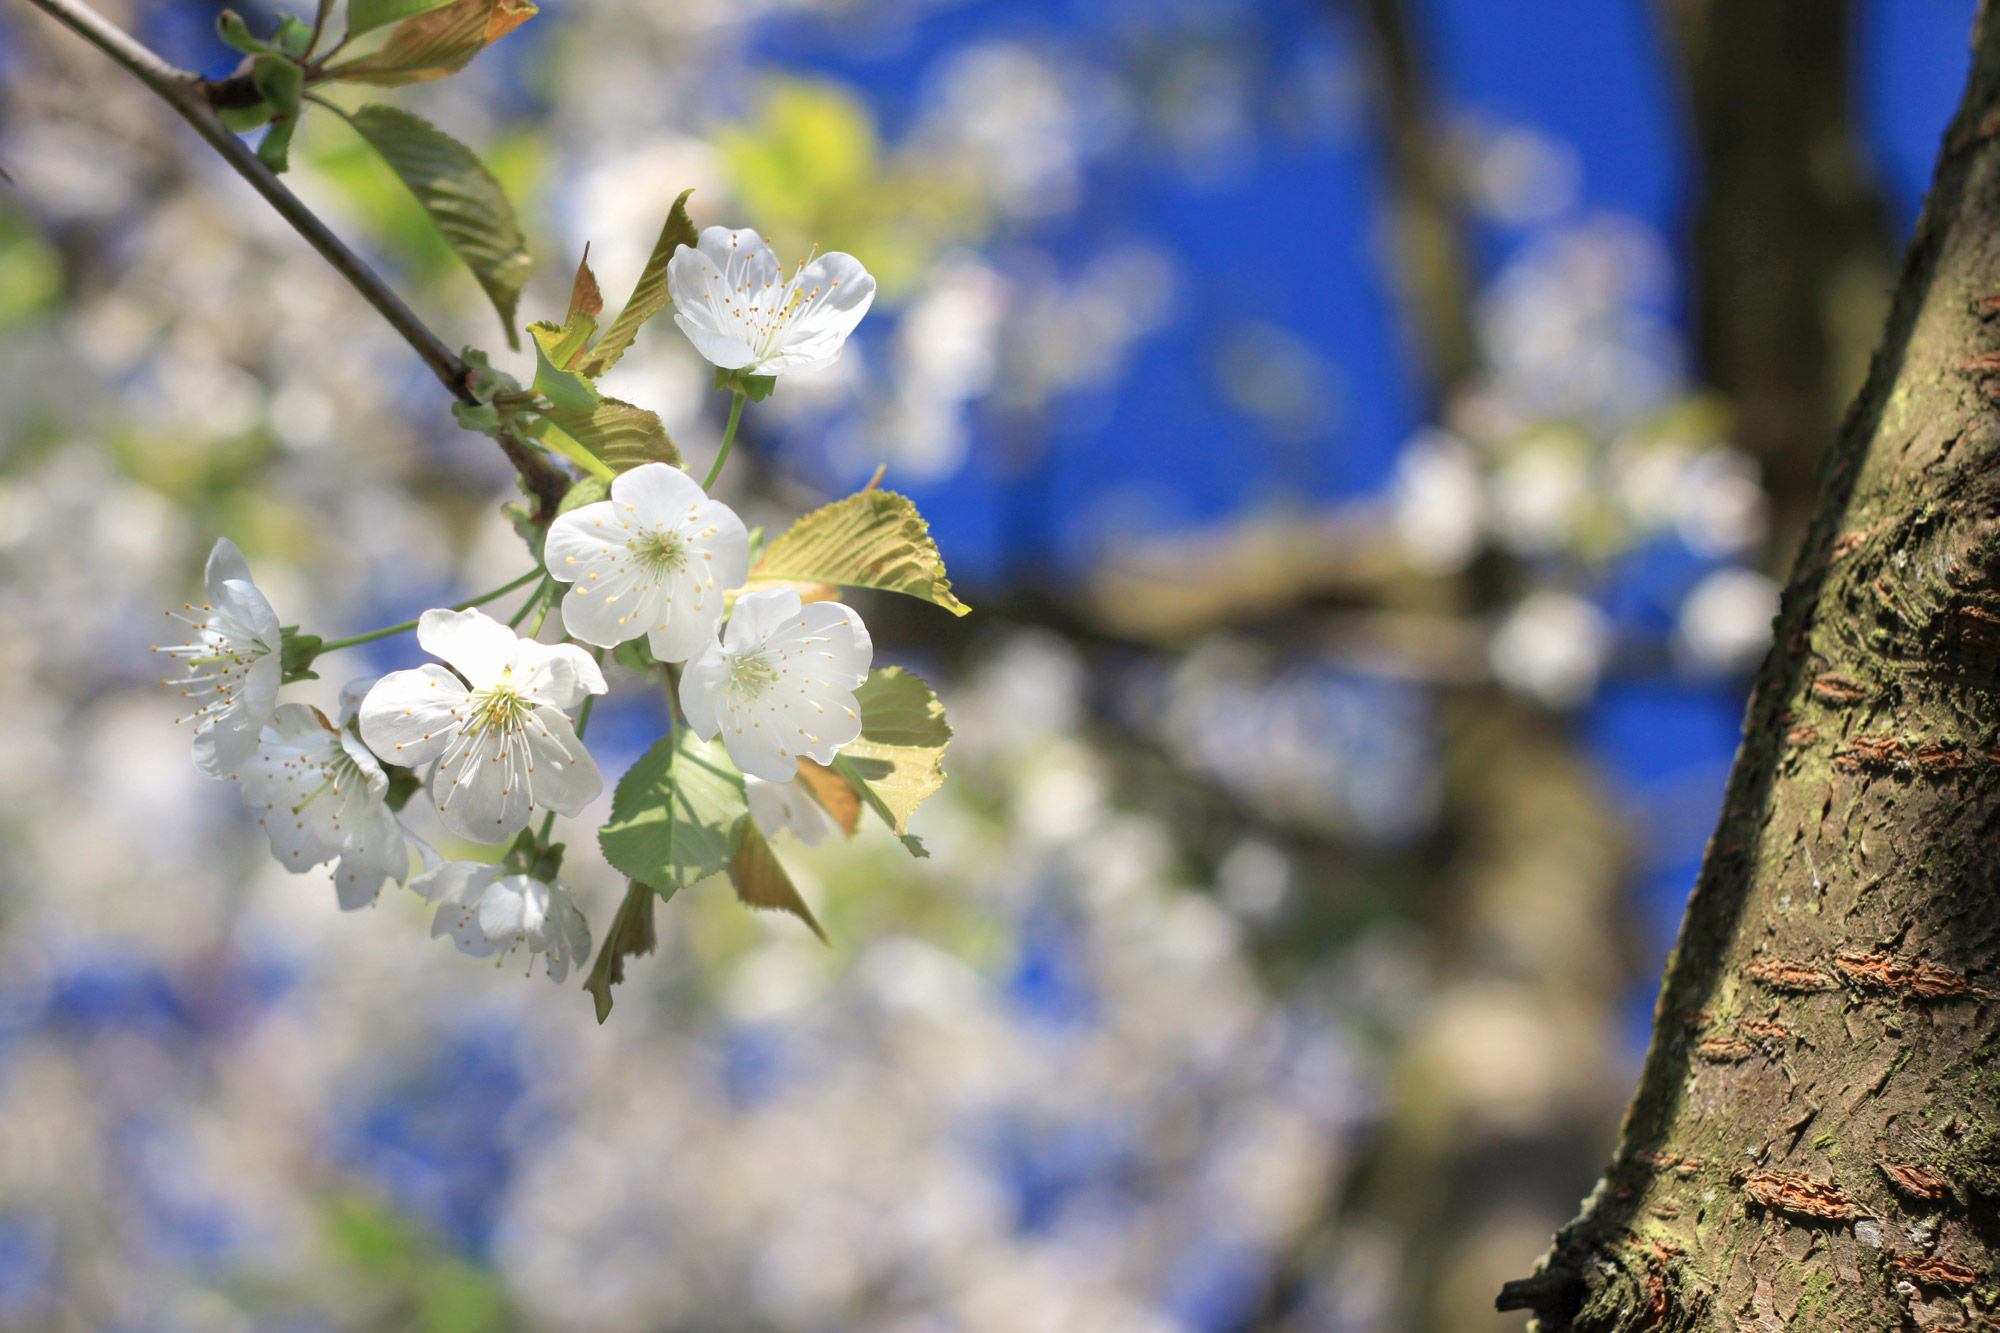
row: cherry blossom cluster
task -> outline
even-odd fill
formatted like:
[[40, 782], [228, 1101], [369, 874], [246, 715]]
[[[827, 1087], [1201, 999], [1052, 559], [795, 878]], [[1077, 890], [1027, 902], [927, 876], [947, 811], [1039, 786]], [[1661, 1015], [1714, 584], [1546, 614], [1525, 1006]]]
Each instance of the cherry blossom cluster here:
[[[206, 603], [174, 613], [191, 631], [187, 642], [154, 649], [177, 659], [185, 674], [168, 679], [192, 705], [194, 761], [204, 774], [236, 780], [280, 863], [295, 874], [330, 862], [341, 908], [369, 906], [392, 879], [437, 907], [432, 929], [477, 958], [539, 953], [558, 983], [591, 954], [590, 927], [544, 845], [548, 818], [578, 816], [604, 792], [604, 779], [582, 738], [590, 698], [607, 692], [601, 652], [643, 638], [654, 662], [681, 668], [677, 698], [686, 726], [704, 742], [717, 738], [750, 784], [746, 794], [759, 825], [817, 842], [832, 823], [797, 776], [801, 757], [826, 765], [862, 732], [855, 691], [869, 679], [873, 644], [858, 614], [836, 601], [805, 602], [793, 588], [749, 589], [750, 537], [741, 519], [677, 466], [652, 461], [616, 475], [604, 499], [563, 512], [549, 525], [540, 556], [547, 577], [560, 585], [564, 642], [544, 643], [474, 609], [429, 609], [415, 624], [418, 646], [438, 660], [346, 686], [335, 719], [308, 705], [277, 702], [287, 665], [288, 636], [234, 544], [220, 539], [206, 564]], [[821, 255], [788, 278], [756, 233], [712, 227], [678, 250], [667, 268], [676, 321], [706, 358], [723, 370], [772, 375], [830, 363], [872, 302], [875, 282], [850, 255]], [[392, 792], [398, 778], [422, 786], [446, 831], [468, 842], [510, 846], [502, 860], [446, 860], [402, 823]], [[544, 833], [521, 839], [540, 816]]]

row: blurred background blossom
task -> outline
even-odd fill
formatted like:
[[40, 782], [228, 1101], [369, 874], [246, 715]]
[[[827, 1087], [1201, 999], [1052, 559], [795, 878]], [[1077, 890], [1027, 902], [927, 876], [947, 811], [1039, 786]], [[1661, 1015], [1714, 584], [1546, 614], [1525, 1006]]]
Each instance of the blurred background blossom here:
[[[1518, 1327], [1489, 1309], [1590, 1185], [1636, 1065], [1658, 970], [1709, 830], [1823, 435], [1858, 375], [1965, 64], [1972, 4], [1857, 0], [1819, 166], [1822, 256], [1800, 282], [1812, 329], [1795, 375], [1732, 325], [1730, 225], [1771, 227], [1701, 118], [1731, 103], [1713, 5], [1412, 0], [1233, 0], [1225, 4], [868, 0], [661, 4], [553, 5], [456, 79], [395, 94], [479, 149], [522, 206], [541, 264], [525, 310], [556, 310], [584, 243], [607, 292], [628, 289], [675, 194], [692, 184], [698, 222], [757, 226], [784, 256], [847, 249], [881, 279], [882, 297], [841, 360], [752, 410], [723, 494], [751, 522], [776, 526], [874, 472], [917, 499], [975, 616], [867, 601], [880, 655], [933, 681], [957, 725], [948, 785], [916, 819], [933, 858], [912, 863], [885, 833], [779, 851], [835, 945], [703, 885], [674, 898], [601, 1029], [581, 993], [455, 955], [403, 892], [342, 916], [324, 874], [285, 875], [230, 789], [198, 778], [148, 648], [218, 534], [240, 542], [282, 619], [331, 636], [391, 622], [519, 575], [526, 559], [498, 511], [512, 477], [487, 441], [457, 430], [422, 366], [246, 188], [98, 56], [17, 4], [0, 21], [0, 612], [0, 1299], [7, 1329], [334, 1330], [1436, 1331]], [[296, 189], [369, 252], [450, 342], [497, 342], [483, 299], [398, 184], [338, 121], [309, 117], [294, 152]], [[696, 467], [721, 440], [706, 367], [660, 320], [604, 386], [658, 411]], [[233, 66], [206, 0], [129, 0], [106, 8], [176, 62], [219, 76]], [[666, 720], [625, 676], [593, 720], [590, 742], [608, 776], [631, 764]], [[604, 802], [571, 822], [567, 874], [601, 938], [623, 887], [591, 845]], [[331, 710], [342, 684], [415, 661], [394, 638], [351, 652], [293, 695]]]

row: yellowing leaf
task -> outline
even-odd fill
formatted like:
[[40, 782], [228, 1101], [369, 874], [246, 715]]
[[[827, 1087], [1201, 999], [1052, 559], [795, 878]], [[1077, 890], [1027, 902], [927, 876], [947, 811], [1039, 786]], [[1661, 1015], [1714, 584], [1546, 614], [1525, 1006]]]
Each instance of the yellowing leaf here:
[[612, 986], [624, 980], [624, 958], [653, 953], [657, 945], [654, 911], [657, 895], [649, 885], [635, 880], [631, 882], [584, 986], [593, 997], [597, 1021], [602, 1025], [613, 1007]]
[[747, 817], [743, 780], [719, 742], [701, 742], [683, 727], [658, 742], [634, 764], [615, 789], [611, 820], [599, 831], [600, 846], [607, 860], [628, 877], [651, 885], [664, 897], [729, 867], [736, 854], [739, 824]]
[[842, 830], [851, 837], [857, 829], [861, 810], [860, 798], [850, 782], [832, 770], [809, 759], [801, 759], [799, 763], [799, 777]]
[[856, 794], [886, 821], [914, 855], [927, 855], [918, 841], [908, 834], [908, 820], [921, 803], [946, 780], [941, 758], [953, 735], [941, 704], [926, 683], [898, 667], [877, 668], [855, 695], [862, 715], [862, 735], [839, 754], [833, 770], [850, 781]]
[[347, 33], [350, 38], [359, 36], [394, 22], [442, 8], [454, 0], [351, 0], [347, 13]]
[[752, 574], [753, 579], [779, 579], [865, 587], [911, 595], [944, 608], [959, 616], [971, 610], [953, 595], [940, 555], [912, 501], [896, 493], [870, 489], [835, 502], [801, 518], [788, 531], [771, 543]]
[[565, 367], [587, 341], [596, 323], [589, 316], [579, 314], [567, 325], [559, 327], [546, 321], [535, 322], [528, 327], [537, 351], [537, 372], [532, 385], [533, 391], [547, 398], [558, 410], [587, 415], [596, 409], [600, 399], [588, 379]]
[[518, 299], [532, 266], [517, 219], [502, 187], [471, 150], [419, 117], [396, 108], [370, 104], [352, 113], [347, 119], [412, 192], [453, 250], [463, 259], [487, 293], [502, 320], [511, 348], [519, 346], [513, 320]]
[[588, 262], [589, 247], [587, 243], [573, 282], [565, 324], [574, 323], [580, 314], [590, 317], [594, 329], [596, 319], [604, 311], [604, 303], [600, 288]]
[[588, 413], [559, 408], [545, 414], [545, 418], [616, 474], [650, 462], [664, 462], [678, 467], [682, 459], [657, 414], [613, 398], [604, 398]]
[[750, 906], [790, 913], [805, 923], [823, 943], [831, 943], [769, 846], [766, 839], [752, 819], [743, 821], [741, 839], [731, 866], [731, 875], [740, 901]]
[[463, 67], [482, 49], [501, 38], [539, 11], [532, 0], [458, 0], [448, 5], [404, 20], [393, 30], [382, 50], [330, 68], [327, 75], [340, 80], [390, 86], [443, 78]]
[[686, 209], [686, 203], [693, 189], [683, 191], [674, 204], [631, 296], [624, 308], [582, 365], [582, 372], [594, 378], [601, 375], [617, 363], [645, 323], [671, 301], [667, 288], [667, 265], [680, 245], [696, 246], [699, 235]]

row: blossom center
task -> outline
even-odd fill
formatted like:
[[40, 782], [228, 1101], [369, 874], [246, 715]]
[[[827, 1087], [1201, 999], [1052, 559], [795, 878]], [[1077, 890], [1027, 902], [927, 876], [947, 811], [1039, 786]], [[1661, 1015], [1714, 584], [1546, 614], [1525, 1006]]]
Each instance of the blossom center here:
[[477, 735], [506, 735], [520, 729], [532, 712], [532, 704], [514, 687], [509, 667], [494, 685], [473, 691], [470, 695], [470, 713], [460, 730]]
[[676, 532], [652, 532], [629, 542], [628, 547], [636, 561], [655, 574], [671, 573], [679, 570], [687, 563], [687, 545]]
[[779, 673], [767, 662], [763, 653], [759, 651], [730, 657], [728, 687], [730, 693], [740, 699], [755, 699], [779, 680]]

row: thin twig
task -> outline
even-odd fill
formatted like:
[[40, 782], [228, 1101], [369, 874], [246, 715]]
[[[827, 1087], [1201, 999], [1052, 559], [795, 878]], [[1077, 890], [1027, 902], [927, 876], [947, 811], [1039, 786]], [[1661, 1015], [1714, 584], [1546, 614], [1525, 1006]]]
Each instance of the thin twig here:
[[[469, 386], [469, 366], [414, 314], [396, 292], [294, 195], [221, 120], [209, 100], [210, 83], [194, 73], [173, 66], [80, 0], [29, 0], [33, 4], [92, 43], [166, 102], [370, 303], [413, 348], [450, 392], [463, 402], [476, 402]], [[502, 441], [502, 448], [550, 515], [569, 484], [565, 474], [528, 449]]]

